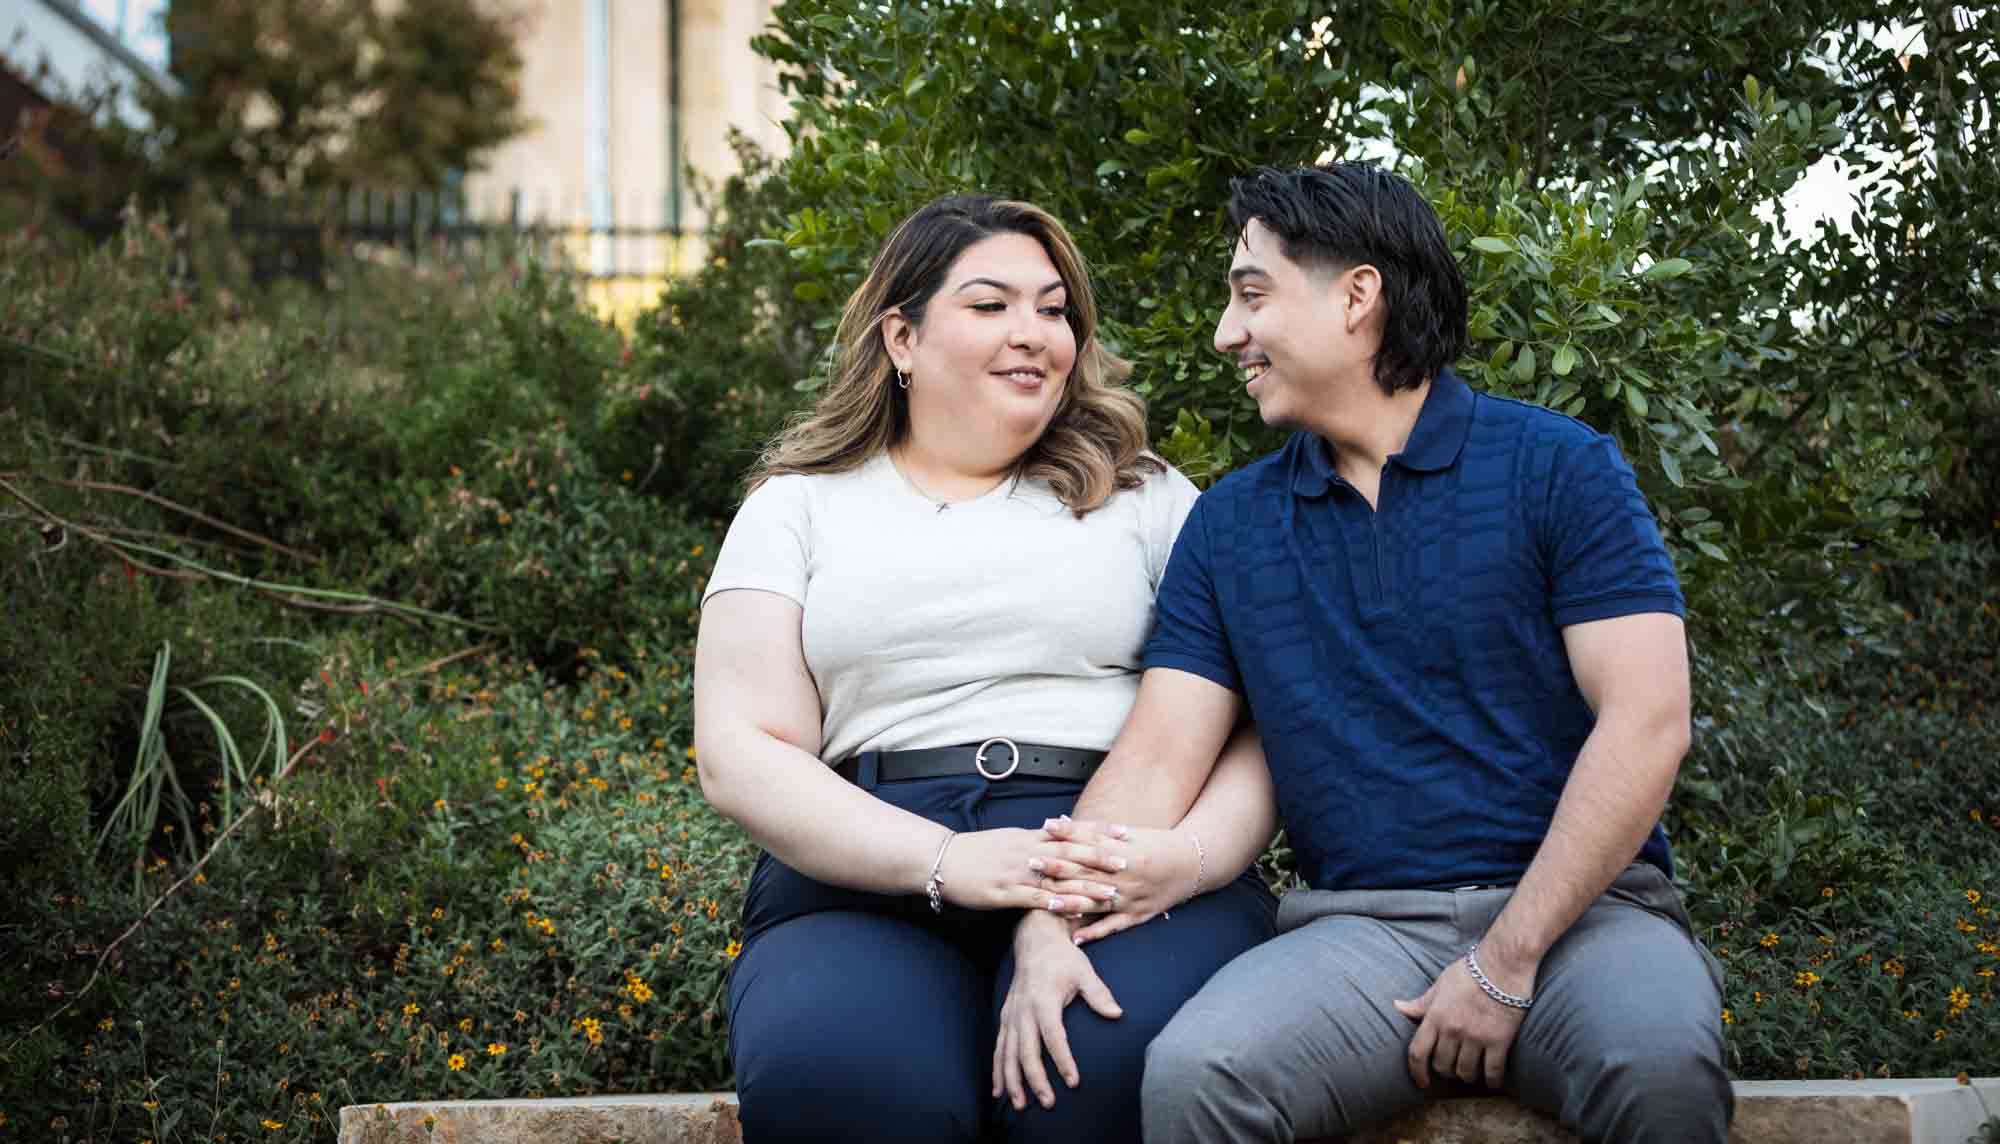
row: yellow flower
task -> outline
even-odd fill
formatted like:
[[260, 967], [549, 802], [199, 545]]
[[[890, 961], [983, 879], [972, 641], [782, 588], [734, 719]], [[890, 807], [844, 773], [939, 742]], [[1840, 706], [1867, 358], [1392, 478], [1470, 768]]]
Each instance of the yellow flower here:
[[414, 1016], [420, 1014], [422, 1010], [420, 1005], [413, 1002], [408, 1002], [402, 1008], [402, 1013], [406, 1016]]
[[508, 1050], [507, 1044], [495, 1042], [496, 1043], [489, 1043], [486, 1047], [486, 1051], [489, 1056], [497, 1057], [505, 1055]]
[[1732, 1011], [1726, 1008], [1721, 1011], [1721, 1019], [1725, 1025], [1733, 1025], [1735, 1020]]
[[1979, 890], [1969, 888], [1964, 893], [1966, 901], [1970, 904], [1976, 905], [1981, 901], [1982, 896]]
[[98, 1024], [99, 1031], [110, 1031], [114, 1026], [114, 1019], [106, 1015]]
[[740, 955], [742, 948], [742, 943], [738, 940], [731, 940], [728, 944], [724, 952], [727, 959], [734, 960]]
[[1932, 1038], [1934, 1042], [1942, 1041], [1947, 1035], [1946, 1030], [1942, 1028], [1938, 1028], [1934, 1030]]
[[509, 781], [505, 776], [495, 778], [494, 785], [495, 791], [503, 791], [507, 788]]
[[452, 1071], [461, 1071], [465, 1069], [467, 1062], [463, 1054], [453, 1052], [447, 1061], [448, 1068]]
[[1793, 981], [1796, 987], [1809, 989], [1821, 980], [1817, 974], [1809, 970], [1803, 970], [1795, 973]]
[[465, 1033], [472, 1033], [474, 1021], [469, 1017], [461, 1019], [457, 1024], [460, 1032]]
[[705, 550], [704, 545], [698, 544], [690, 550], [690, 556], [698, 558], [702, 555]]
[[1777, 933], [1773, 932], [1767, 932], [1757, 943], [1762, 947], [1768, 949], [1774, 948], [1779, 944], [1781, 939]]
[[1892, 957], [1885, 961], [1881, 967], [1884, 974], [1899, 978], [1903, 977], [1906, 971], [1906, 967], [1900, 959]]
[[269, 1118], [266, 1118], [261, 1121], [261, 1125], [268, 1131], [277, 1131], [283, 1129], [285, 1126], [284, 1122], [274, 1120]]
[[1820, 893], [1820, 897], [1831, 899], [1835, 894], [1833, 886], [1822, 886]]
[[1753, 991], [1753, 1004], [1761, 1005], [1765, 999], [1764, 994], [1760, 991]]
[[1948, 1015], [1956, 1015], [1965, 1011], [1971, 1005], [1971, 998], [1968, 992], [1962, 987], [1954, 986], [1947, 995], [1948, 1009]]

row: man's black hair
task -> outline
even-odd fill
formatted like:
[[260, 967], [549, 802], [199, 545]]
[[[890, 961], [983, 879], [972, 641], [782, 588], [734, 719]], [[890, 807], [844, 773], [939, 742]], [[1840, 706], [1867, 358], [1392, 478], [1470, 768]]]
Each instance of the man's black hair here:
[[1253, 218], [1278, 238], [1284, 257], [1311, 270], [1343, 270], [1366, 263], [1381, 273], [1385, 314], [1380, 348], [1373, 365], [1374, 378], [1386, 393], [1417, 387], [1459, 358], [1467, 344], [1468, 303], [1464, 280], [1433, 209], [1405, 178], [1366, 163], [1342, 162], [1321, 167], [1284, 170], [1266, 167], [1232, 180], [1228, 216], [1238, 236]]

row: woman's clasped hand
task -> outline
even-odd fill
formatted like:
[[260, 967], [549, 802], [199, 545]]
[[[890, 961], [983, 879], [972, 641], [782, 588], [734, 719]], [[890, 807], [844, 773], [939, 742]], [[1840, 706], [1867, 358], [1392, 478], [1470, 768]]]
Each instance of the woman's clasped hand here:
[[[1135, 828], [1061, 816], [1044, 823], [1043, 836], [1059, 850], [1053, 856], [1037, 855], [1030, 867], [1045, 878], [1048, 891], [1069, 900], [1084, 896], [1093, 903], [1088, 909], [1060, 911], [1074, 918], [1089, 913], [1102, 915], [1074, 932], [1079, 944], [1103, 938], [1158, 916], [1210, 886], [1201, 885], [1201, 850], [1191, 836], [1179, 830]], [[1104, 887], [1109, 893], [1093, 894], [1090, 887]]]
[[1156, 917], [1199, 891], [1201, 853], [1191, 838], [1177, 830], [1136, 828], [1063, 817], [1046, 820], [1041, 830], [1002, 828], [952, 835], [937, 869], [941, 898], [951, 904], [972, 909], [1043, 909], [1074, 919], [1103, 914], [1076, 933], [1079, 944], [1107, 936]]

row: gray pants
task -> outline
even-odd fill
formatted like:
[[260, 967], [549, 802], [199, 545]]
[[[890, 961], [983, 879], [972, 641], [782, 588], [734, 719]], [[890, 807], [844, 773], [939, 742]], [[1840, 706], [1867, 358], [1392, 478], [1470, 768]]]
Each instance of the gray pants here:
[[[1285, 1141], [1346, 1134], [1404, 1112], [1427, 1098], [1409, 1076], [1405, 1055], [1417, 1025], [1391, 1007], [1392, 1000], [1417, 998], [1498, 917], [1511, 888], [1445, 891], [1296, 891], [1279, 905], [1278, 936], [1229, 962], [1187, 1003], [1148, 1048], [1142, 1096], [1145, 1139], [1151, 1144], [1222, 1141]], [[1541, 963], [1534, 1000], [1510, 1053], [1505, 1084], [1517, 1100], [1555, 1115], [1586, 1141], [1725, 1141], [1734, 1104], [1721, 1037], [1720, 967], [1694, 939], [1677, 891], [1656, 867], [1635, 863], [1555, 945]]]

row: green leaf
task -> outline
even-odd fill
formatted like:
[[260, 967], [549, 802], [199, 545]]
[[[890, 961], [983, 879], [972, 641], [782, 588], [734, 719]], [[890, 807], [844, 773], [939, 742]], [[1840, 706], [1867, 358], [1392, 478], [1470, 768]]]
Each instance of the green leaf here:
[[1649, 408], [1649, 402], [1641, 389], [1633, 385], [1627, 385], [1622, 389], [1628, 407], [1636, 416], [1643, 417], [1647, 415]]
[[1524, 345], [1515, 359], [1511, 373], [1515, 380], [1525, 383], [1533, 380], [1537, 365], [1536, 354], [1532, 347]]
[[[1684, 487], [1685, 483], [1678, 458], [1666, 448], [1661, 446], [1658, 453], [1662, 468], [1669, 480], [1677, 487]], [[1633, 389], [1627, 389], [1628, 395], [1638, 391]], [[1684, 512], [1683, 519], [1687, 518]]]
[[1479, 236], [1470, 241], [1473, 248], [1486, 253], [1497, 254], [1513, 253], [1517, 248], [1514, 243], [1504, 237], [1492, 236]]
[[817, 281], [807, 280], [795, 284], [792, 291], [795, 298], [801, 301], [812, 302], [821, 301], [827, 297], [826, 287]]
[[1573, 344], [1565, 343], [1556, 349], [1551, 360], [1551, 371], [1558, 377], [1567, 377], [1578, 362], [1580, 356]]
[[1100, 178], [1123, 170], [1124, 166], [1122, 162], [1116, 159], [1106, 159], [1097, 166], [1094, 173]]
[[1663, 280], [1680, 277], [1693, 269], [1693, 265], [1688, 259], [1675, 257], [1655, 262], [1645, 271], [1644, 277], [1648, 279]]
[[1129, 144], [1135, 146], [1146, 146], [1154, 140], [1150, 133], [1140, 128], [1131, 128], [1125, 132], [1123, 138]]

